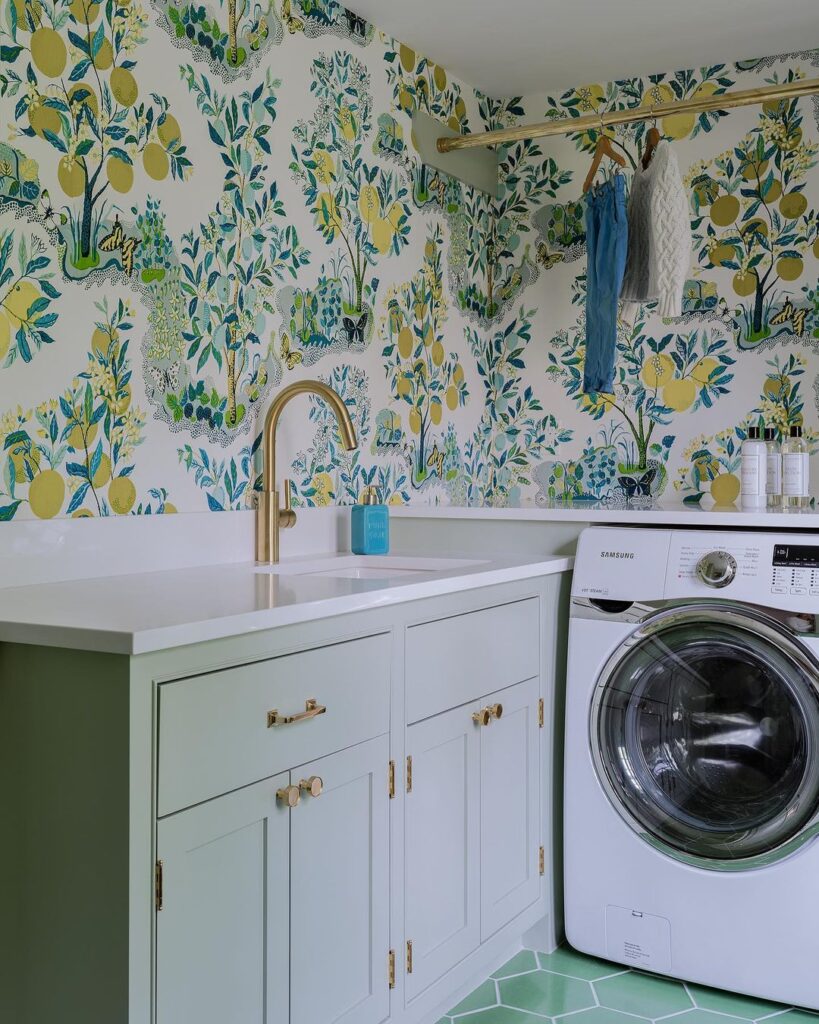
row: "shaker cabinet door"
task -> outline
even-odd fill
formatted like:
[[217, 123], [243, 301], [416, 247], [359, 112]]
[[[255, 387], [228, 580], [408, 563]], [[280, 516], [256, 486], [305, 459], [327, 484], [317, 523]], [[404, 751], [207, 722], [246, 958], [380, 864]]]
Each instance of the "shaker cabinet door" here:
[[540, 887], [539, 864], [539, 771], [538, 680], [532, 679], [488, 696], [486, 704], [502, 704], [502, 715], [481, 731], [481, 942], [485, 940], [538, 899]]
[[288, 1024], [288, 951], [289, 905], [288, 858], [290, 812], [276, 800], [277, 789], [288, 784], [289, 776], [284, 774], [160, 820], [157, 825], [157, 849], [162, 868], [162, 903], [156, 914], [157, 967], [157, 1024]]
[[405, 799], [405, 937], [411, 945], [411, 964], [407, 964], [406, 997], [408, 1002], [425, 990], [478, 946], [480, 938], [479, 856], [480, 834], [479, 809], [479, 757], [481, 728], [471, 718], [478, 705], [470, 703], [414, 724], [407, 731], [407, 753], [412, 757], [412, 786]]
[[388, 785], [389, 739], [385, 735], [303, 766], [291, 772], [294, 785], [301, 785], [302, 800], [291, 816], [291, 1024], [378, 1024], [390, 1015], [388, 963], [389, 939], [389, 794]]

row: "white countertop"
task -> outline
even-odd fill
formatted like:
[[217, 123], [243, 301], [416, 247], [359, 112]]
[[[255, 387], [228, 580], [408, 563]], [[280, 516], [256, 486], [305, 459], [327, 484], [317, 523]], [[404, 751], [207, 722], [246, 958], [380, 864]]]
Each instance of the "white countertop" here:
[[570, 522], [602, 524], [645, 525], [719, 528], [724, 527], [762, 528], [774, 531], [819, 529], [819, 509], [779, 511], [758, 511], [744, 510], [735, 505], [723, 506], [677, 502], [661, 502], [648, 507], [621, 507], [591, 502], [574, 502], [541, 506], [533, 505], [517, 507], [472, 507], [417, 504], [390, 508], [390, 517], [400, 518]]
[[[490, 557], [486, 560], [432, 572], [419, 572], [382, 580], [260, 573], [254, 563], [236, 563], [21, 586], [0, 589], [0, 642], [15, 642], [135, 655], [282, 626], [571, 570], [573, 557], [553, 557], [506, 559]], [[300, 561], [315, 562], [317, 555], [306, 559], [287, 559], [281, 564], [296, 569]], [[350, 559], [349, 554], [320, 556], [324, 559]]]

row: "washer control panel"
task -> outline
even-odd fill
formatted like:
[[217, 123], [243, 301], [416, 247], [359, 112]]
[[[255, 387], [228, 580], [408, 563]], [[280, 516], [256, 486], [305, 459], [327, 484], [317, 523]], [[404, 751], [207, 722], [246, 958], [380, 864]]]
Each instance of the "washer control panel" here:
[[781, 543], [774, 545], [771, 584], [771, 593], [782, 595], [786, 594], [819, 596], [819, 545]]

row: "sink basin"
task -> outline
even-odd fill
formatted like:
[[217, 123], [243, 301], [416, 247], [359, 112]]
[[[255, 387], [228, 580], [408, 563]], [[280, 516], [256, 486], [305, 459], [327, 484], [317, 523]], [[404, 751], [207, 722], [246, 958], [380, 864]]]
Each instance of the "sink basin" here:
[[257, 566], [255, 572], [285, 576], [309, 576], [314, 577], [371, 580], [376, 579], [391, 579], [408, 582], [415, 578], [460, 570], [486, 564], [481, 560], [475, 560], [397, 556], [330, 555], [324, 558], [287, 561], [269, 566]]

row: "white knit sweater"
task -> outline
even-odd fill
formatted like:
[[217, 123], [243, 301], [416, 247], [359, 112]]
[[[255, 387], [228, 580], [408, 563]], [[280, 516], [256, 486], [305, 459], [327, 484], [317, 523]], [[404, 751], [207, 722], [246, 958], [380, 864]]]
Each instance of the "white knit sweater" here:
[[688, 199], [682, 183], [676, 155], [668, 142], [663, 140], [657, 146], [651, 161], [645, 170], [639, 164], [633, 179], [628, 208], [629, 237], [627, 262], [620, 296], [625, 302], [623, 316], [634, 315], [634, 304], [658, 301], [657, 313], [664, 318], [680, 316], [683, 287], [689, 272], [691, 257], [691, 236]]

